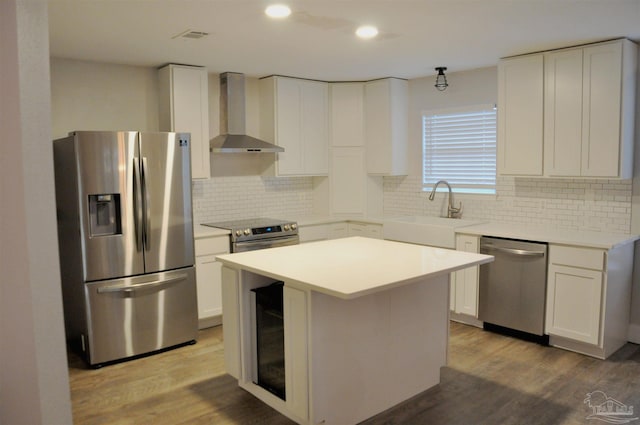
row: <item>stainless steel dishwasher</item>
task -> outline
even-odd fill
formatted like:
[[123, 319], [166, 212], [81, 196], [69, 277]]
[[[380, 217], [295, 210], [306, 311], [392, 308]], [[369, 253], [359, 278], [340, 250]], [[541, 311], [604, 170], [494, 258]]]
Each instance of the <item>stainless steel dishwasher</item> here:
[[543, 243], [486, 237], [480, 239], [480, 253], [494, 255], [495, 261], [480, 266], [479, 281], [479, 319], [483, 321], [485, 330], [495, 331], [535, 341], [544, 344], [548, 344], [548, 336], [544, 336], [547, 266], [547, 244]]

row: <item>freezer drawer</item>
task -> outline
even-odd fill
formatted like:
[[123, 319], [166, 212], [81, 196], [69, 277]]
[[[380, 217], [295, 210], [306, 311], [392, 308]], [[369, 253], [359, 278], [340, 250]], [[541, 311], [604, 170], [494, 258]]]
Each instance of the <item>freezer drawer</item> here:
[[87, 333], [84, 342], [88, 362], [93, 365], [147, 353], [195, 340], [197, 336], [197, 299], [194, 266], [172, 271], [151, 274], [128, 278], [110, 280], [85, 284], [85, 296], [87, 320]]

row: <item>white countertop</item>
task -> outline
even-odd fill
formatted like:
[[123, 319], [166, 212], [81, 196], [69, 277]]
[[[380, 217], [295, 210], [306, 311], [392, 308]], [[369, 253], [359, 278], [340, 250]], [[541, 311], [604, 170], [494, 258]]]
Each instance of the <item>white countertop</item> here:
[[546, 227], [522, 224], [494, 223], [481, 224], [458, 228], [456, 229], [456, 233], [479, 235], [536, 241], [558, 244], [580, 246], [605, 249], [609, 250], [621, 245], [634, 242], [640, 238], [638, 235], [626, 234], [616, 234], [601, 232], [584, 231], [560, 229], [547, 226]]
[[217, 260], [228, 266], [250, 271], [279, 280], [295, 282], [312, 290], [345, 299], [350, 299], [381, 291], [427, 278], [439, 276], [467, 267], [492, 261], [492, 256], [450, 250], [361, 237], [352, 237], [283, 247], [217, 256]]
[[229, 230], [214, 228], [202, 225], [194, 225], [194, 238], [197, 239], [210, 237], [223, 236], [227, 236], [231, 233]]
[[327, 224], [343, 222], [352, 222], [370, 224], [383, 224], [384, 220], [383, 218], [369, 217], [365, 218], [359, 217], [360, 218], [352, 217], [341, 217], [319, 216], [308, 216], [295, 219], [299, 226], [309, 226]]

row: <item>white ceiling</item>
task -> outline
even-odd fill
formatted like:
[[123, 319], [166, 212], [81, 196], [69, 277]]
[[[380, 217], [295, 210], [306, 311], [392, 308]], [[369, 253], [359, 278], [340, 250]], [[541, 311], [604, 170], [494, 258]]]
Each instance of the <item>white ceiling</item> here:
[[[622, 37], [640, 41], [640, 0], [278, 0], [291, 6], [293, 13], [286, 21], [274, 21], [262, 14], [267, 0], [49, 0], [50, 54], [56, 57], [146, 66], [160, 66], [167, 63], [205, 65], [212, 74], [226, 71], [241, 72], [254, 77], [276, 74], [333, 81], [364, 80], [390, 76], [413, 78], [435, 74], [435, 66], [447, 66], [453, 72], [495, 65], [500, 57]], [[356, 38], [353, 33], [359, 24], [377, 25], [381, 33], [376, 39], [365, 41]], [[197, 40], [172, 37], [187, 30], [208, 32], [209, 36]]]

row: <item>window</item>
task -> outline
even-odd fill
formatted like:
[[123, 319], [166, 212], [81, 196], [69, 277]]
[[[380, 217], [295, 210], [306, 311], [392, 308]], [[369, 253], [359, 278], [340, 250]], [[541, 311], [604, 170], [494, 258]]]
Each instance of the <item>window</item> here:
[[423, 190], [430, 190], [439, 179], [448, 181], [456, 193], [495, 194], [496, 174], [496, 114], [495, 105], [480, 105], [471, 107], [423, 112]]

